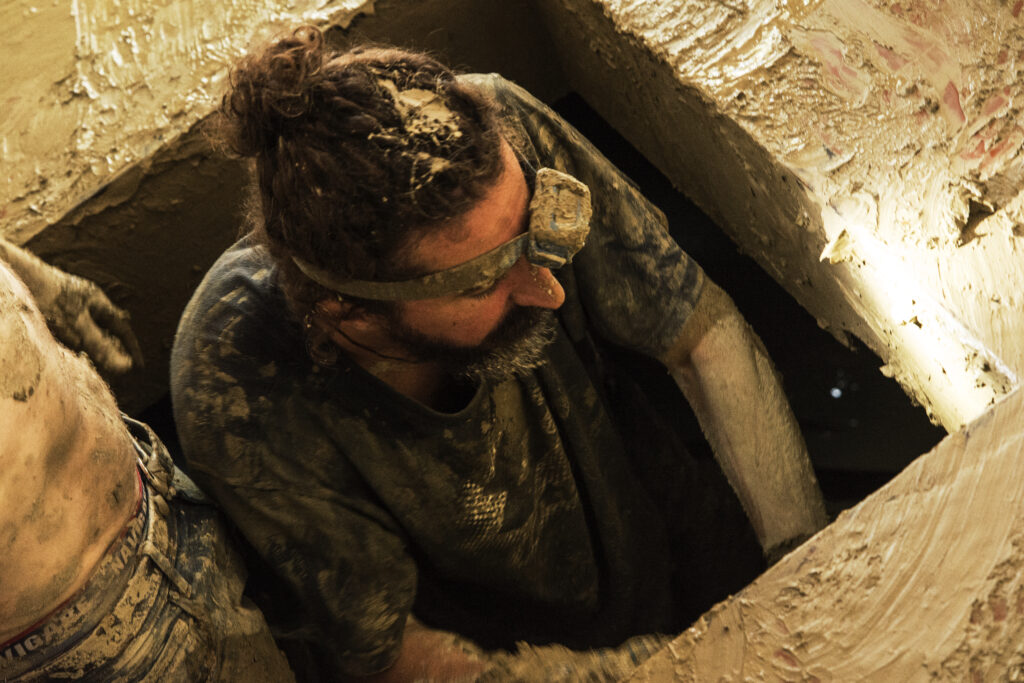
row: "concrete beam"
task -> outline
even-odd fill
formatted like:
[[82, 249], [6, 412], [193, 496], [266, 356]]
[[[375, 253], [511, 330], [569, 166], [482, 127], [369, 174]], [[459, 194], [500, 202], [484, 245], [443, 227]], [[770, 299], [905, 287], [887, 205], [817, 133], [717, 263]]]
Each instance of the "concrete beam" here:
[[871, 0], [742, 1], [690, 0], [553, 0], [539, 6], [552, 32], [557, 26], [562, 63], [571, 87], [579, 92], [721, 226], [836, 337], [855, 333], [885, 361], [882, 371], [893, 377], [946, 428], [954, 431], [1018, 385], [1024, 369], [1024, 274], [1019, 253], [1024, 215], [1021, 105], [1024, 100], [1024, 33], [1020, 2], [994, 3], [971, 0], [936, 3]]
[[1019, 416], [1024, 408], [1024, 393], [1018, 390], [962, 430], [945, 438], [933, 451], [917, 459], [897, 477], [782, 560], [737, 595], [711, 609], [666, 648], [648, 660], [631, 680], [638, 682], [750, 680], [852, 681], [1021, 680], [1024, 670], [1024, 500], [1020, 490], [1024, 475], [1024, 430]]

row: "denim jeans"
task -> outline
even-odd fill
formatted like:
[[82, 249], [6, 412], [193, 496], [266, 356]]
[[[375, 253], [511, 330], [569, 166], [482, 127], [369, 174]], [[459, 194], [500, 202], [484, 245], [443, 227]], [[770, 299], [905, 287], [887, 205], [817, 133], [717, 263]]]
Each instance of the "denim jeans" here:
[[88, 681], [292, 681], [293, 676], [282, 653], [276, 647], [262, 614], [242, 595], [246, 574], [238, 554], [230, 547], [220, 513], [182, 472], [175, 468], [165, 447], [147, 425], [124, 418], [135, 442], [143, 494], [140, 506], [80, 592], [35, 628], [0, 647], [0, 680], [25, 681], [71, 678]]

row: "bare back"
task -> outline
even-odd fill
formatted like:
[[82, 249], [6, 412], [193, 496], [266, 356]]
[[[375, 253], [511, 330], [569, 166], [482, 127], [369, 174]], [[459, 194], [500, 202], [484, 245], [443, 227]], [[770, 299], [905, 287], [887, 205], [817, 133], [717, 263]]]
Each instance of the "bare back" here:
[[25, 286], [0, 261], [0, 489], [0, 643], [38, 623], [82, 586], [133, 510], [140, 496], [132, 444], [110, 391], [86, 359], [77, 356], [54, 341]]

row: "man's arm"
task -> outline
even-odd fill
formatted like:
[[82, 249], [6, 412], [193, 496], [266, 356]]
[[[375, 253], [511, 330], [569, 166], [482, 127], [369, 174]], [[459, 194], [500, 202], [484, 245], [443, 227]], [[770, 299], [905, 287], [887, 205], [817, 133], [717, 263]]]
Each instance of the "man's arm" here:
[[142, 365], [142, 355], [137, 341], [130, 327], [127, 313], [112, 304], [100, 288], [90, 281], [67, 273], [45, 263], [33, 255], [0, 237], [0, 261], [5, 261], [29, 289], [55, 337], [71, 349], [85, 351], [97, 366], [109, 372], [126, 372], [134, 365]]
[[738, 496], [770, 561], [774, 560], [823, 527], [827, 522], [822, 497], [809, 461], [805, 445], [774, 368], [762, 344], [724, 291], [707, 279], [694, 311], [674, 346], [662, 357], [696, 414], [719, 463]]
[[469, 641], [454, 633], [427, 628], [410, 616], [406, 624], [399, 659], [388, 669], [371, 677], [352, 679], [369, 683], [399, 683], [411, 681], [544, 681], [551, 683], [585, 680], [621, 680], [634, 671], [637, 666], [670, 642], [671, 638], [659, 635], [636, 636], [618, 647], [581, 651], [574, 651], [559, 645], [534, 646], [519, 642], [516, 653], [485, 652]]

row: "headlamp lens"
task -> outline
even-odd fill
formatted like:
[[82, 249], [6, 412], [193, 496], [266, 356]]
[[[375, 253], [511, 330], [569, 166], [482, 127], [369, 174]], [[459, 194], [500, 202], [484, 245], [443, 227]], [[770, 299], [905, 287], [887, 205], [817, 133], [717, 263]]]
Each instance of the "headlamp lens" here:
[[592, 213], [589, 190], [585, 184], [565, 173], [549, 168], [541, 168], [536, 174], [534, 193], [529, 206], [530, 219], [528, 228], [529, 240], [527, 248], [527, 257], [531, 264], [552, 269], [557, 269], [572, 261], [573, 257], [582, 247], [589, 232], [589, 223]]

